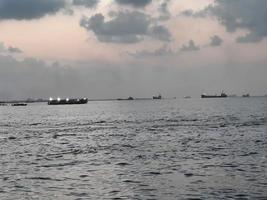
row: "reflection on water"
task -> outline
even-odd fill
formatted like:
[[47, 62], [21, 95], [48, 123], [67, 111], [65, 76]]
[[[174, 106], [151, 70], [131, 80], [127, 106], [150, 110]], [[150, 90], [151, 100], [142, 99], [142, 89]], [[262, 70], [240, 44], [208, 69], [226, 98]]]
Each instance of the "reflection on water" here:
[[90, 102], [86, 105], [62, 106], [48, 106], [44, 104], [33, 104], [24, 108], [0, 107], [0, 146], [1, 150], [0, 163], [0, 199], [125, 199], [263, 199], [267, 199], [267, 98], [252, 98], [248, 99], [236, 98], [228, 99], [185, 99], [154, 101]]

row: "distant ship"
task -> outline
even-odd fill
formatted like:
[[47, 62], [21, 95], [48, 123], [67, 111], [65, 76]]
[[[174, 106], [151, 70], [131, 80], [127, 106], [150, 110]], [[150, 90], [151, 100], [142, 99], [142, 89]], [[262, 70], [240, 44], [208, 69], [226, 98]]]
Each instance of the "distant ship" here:
[[187, 99], [191, 98], [191, 96], [184, 96], [185, 99]]
[[162, 96], [160, 95], [156, 96], [153, 96], [153, 99], [156, 100], [162, 99]]
[[25, 103], [15, 103], [10, 106], [27, 106], [27, 104]]
[[50, 98], [48, 102], [48, 105], [66, 105], [81, 104], [86, 104], [88, 103], [88, 99], [87, 98], [77, 99], [63, 99], [57, 98], [59, 99], [54, 99]]
[[202, 93], [201, 98], [224, 98], [228, 97], [227, 94], [226, 95], [223, 91], [221, 94], [222, 95], [211, 95], [203, 94]]
[[118, 101], [129, 100], [134, 100], [134, 98], [130, 96], [131, 97], [126, 98], [128, 99], [119, 98], [117, 99]]
[[243, 97], [250, 97], [250, 94], [245, 94], [243, 95], [241, 96]]

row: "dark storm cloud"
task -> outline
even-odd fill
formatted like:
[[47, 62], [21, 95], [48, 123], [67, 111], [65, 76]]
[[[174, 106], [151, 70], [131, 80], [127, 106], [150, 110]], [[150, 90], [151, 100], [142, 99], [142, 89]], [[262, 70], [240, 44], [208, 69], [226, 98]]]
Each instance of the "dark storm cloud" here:
[[88, 8], [94, 8], [99, 2], [99, 0], [73, 0], [73, 5], [78, 6], [84, 6]]
[[210, 38], [211, 39], [210, 44], [210, 46], [220, 46], [223, 42], [223, 41], [219, 36], [215, 35]]
[[152, 19], [147, 14], [137, 11], [129, 12], [131, 11], [124, 11], [122, 12], [112, 12], [111, 17], [113, 18], [109, 21], [105, 21], [105, 17], [100, 13], [95, 15], [90, 18], [84, 17], [81, 20], [80, 25], [86, 29], [86, 30], [94, 32], [98, 40], [102, 42], [123, 43], [134, 43], [138, 42], [142, 40], [147, 36], [159, 40], [166, 41], [170, 41], [171, 36], [167, 28], [161, 25], [153, 25]]
[[184, 52], [191, 51], [196, 51], [200, 50], [200, 47], [195, 44], [193, 40], [190, 40], [187, 45], [183, 45], [180, 50], [180, 51]]
[[247, 35], [237, 38], [237, 42], [241, 43], [258, 42], [262, 40], [263, 38], [267, 37], [267, 28], [266, 24], [267, 18], [267, 1], [265, 0], [215, 0], [215, 3], [210, 5], [204, 9], [200, 11], [195, 13], [189, 10], [182, 13], [187, 16], [202, 17], [210, 15], [214, 16], [218, 19], [221, 24], [225, 26], [228, 32], [234, 32], [239, 29], [249, 30], [249, 32]]
[[26, 20], [40, 18], [46, 15], [50, 14], [54, 14], [60, 10], [60, 9], [64, 8], [66, 3], [65, 0], [0, 0], [0, 20], [7, 19]]
[[128, 5], [136, 7], [144, 7], [151, 3], [153, 1], [151, 0], [114, 0], [119, 4], [124, 5]]

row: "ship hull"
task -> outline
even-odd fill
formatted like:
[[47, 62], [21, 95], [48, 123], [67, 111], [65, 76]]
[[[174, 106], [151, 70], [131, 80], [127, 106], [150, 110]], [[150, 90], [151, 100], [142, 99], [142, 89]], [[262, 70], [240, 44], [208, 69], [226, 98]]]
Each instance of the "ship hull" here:
[[209, 95], [201, 95], [201, 98], [227, 98], [227, 96], [223, 96]]
[[61, 100], [52, 100], [48, 101], [48, 105], [67, 105], [82, 104], [86, 104], [88, 103], [88, 99], [63, 99]]

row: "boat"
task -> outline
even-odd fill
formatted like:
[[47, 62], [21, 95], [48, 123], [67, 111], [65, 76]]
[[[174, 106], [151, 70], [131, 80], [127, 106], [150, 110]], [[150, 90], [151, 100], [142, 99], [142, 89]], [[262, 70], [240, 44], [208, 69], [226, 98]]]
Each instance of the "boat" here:
[[192, 97], [190, 96], [184, 96], [185, 99], [190, 99]]
[[125, 98], [127, 99], [119, 98], [116, 100], [120, 101], [133, 100], [134, 100], [134, 98], [130, 96], [131, 97]]
[[11, 104], [11, 106], [27, 106], [27, 104], [25, 103], [13, 103], [15, 104]]
[[243, 95], [241, 96], [243, 97], [250, 97], [250, 94], [245, 94]]
[[66, 105], [81, 104], [86, 104], [88, 103], [88, 99], [87, 98], [83, 98], [79, 99], [80, 98], [74, 99], [68, 99], [70, 98], [64, 99], [59, 99], [61, 98], [54, 99], [50, 98], [48, 102], [48, 105]]
[[223, 92], [219, 95], [211, 95], [203, 94], [202, 93], [201, 98], [225, 98], [229, 96], [225, 93]]
[[160, 95], [156, 96], [153, 96], [154, 101], [155, 100], [159, 100], [162, 99], [162, 96]]

